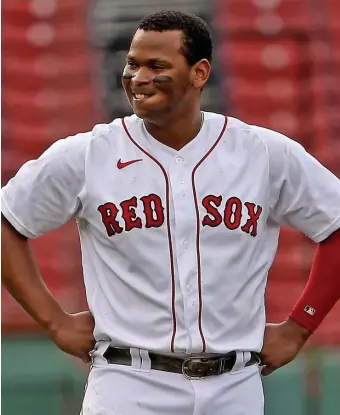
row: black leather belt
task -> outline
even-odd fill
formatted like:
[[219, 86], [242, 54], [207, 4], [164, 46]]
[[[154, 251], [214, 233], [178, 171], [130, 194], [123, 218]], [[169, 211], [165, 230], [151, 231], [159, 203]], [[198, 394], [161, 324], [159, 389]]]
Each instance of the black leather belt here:
[[[151, 352], [149, 352], [149, 357], [151, 361], [151, 369], [183, 374], [186, 378], [193, 379], [203, 378], [209, 376], [219, 375], [231, 371], [234, 366], [236, 359], [236, 352], [231, 352], [224, 355], [218, 355], [215, 357], [209, 357], [205, 358], [199, 357], [194, 357], [182, 358], [175, 356], [166, 356]], [[130, 349], [126, 348], [109, 347], [103, 355], [109, 364], [115, 364], [131, 366], [131, 360]], [[251, 352], [250, 360], [244, 366], [249, 366], [259, 362], [259, 359], [255, 353]]]

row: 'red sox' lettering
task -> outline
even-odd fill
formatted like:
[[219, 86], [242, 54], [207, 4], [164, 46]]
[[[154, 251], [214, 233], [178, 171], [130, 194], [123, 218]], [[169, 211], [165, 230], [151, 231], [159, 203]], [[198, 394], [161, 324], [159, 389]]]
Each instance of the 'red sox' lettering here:
[[[240, 227], [241, 221], [243, 216], [242, 211], [243, 205], [247, 208], [248, 216], [246, 223], [241, 228], [242, 231], [249, 234], [254, 237], [257, 236], [258, 221], [263, 210], [261, 206], [250, 202], [245, 202], [244, 205], [238, 197], [231, 197], [226, 201], [224, 211], [224, 223], [227, 228], [231, 230], [234, 230]], [[213, 227], [222, 224], [222, 216], [218, 209], [222, 202], [222, 196], [207, 195], [203, 200], [202, 205], [207, 209], [207, 215], [204, 216], [202, 223], [203, 226], [209, 226]]]
[[[101, 205], [96, 209], [101, 213], [101, 218], [107, 233], [110, 237], [116, 234], [120, 234], [124, 230], [128, 232], [135, 228], [141, 229], [143, 226], [142, 218], [138, 216], [136, 210], [138, 207], [139, 200], [143, 208], [144, 228], [157, 228], [162, 226], [165, 220], [162, 200], [157, 194], [150, 194], [142, 197], [138, 200], [135, 196], [123, 201], [119, 204], [120, 210], [114, 203], [110, 202]], [[212, 227], [220, 226], [223, 222], [227, 229], [232, 230], [240, 229], [244, 232], [254, 237], [257, 236], [258, 226], [258, 222], [262, 212], [262, 206], [249, 202], [243, 203], [238, 197], [230, 197], [224, 204], [222, 215], [219, 210], [223, 200], [222, 196], [208, 195], [202, 199], [202, 205], [207, 213], [203, 218], [202, 223], [203, 227], [207, 226]], [[247, 218], [244, 217], [244, 206], [247, 210]]]
[[232, 197], [227, 200], [225, 207], [224, 214], [224, 221], [225, 225], [228, 229], [233, 230], [237, 229], [240, 225], [242, 216], [242, 204], [241, 200], [235, 197]]
[[151, 195], [141, 197], [141, 201], [143, 202], [145, 218], [146, 218], [146, 223], [145, 227], [147, 228], [160, 227], [164, 222], [164, 207], [163, 209], [161, 198], [155, 194], [149, 194]]
[[136, 197], [132, 197], [132, 198], [121, 202], [120, 205], [122, 209], [122, 216], [125, 222], [125, 231], [129, 231], [134, 228], [142, 228], [142, 223], [141, 218], [137, 217], [136, 214], [135, 208], [137, 207], [137, 199]]
[[[143, 208], [145, 219], [145, 228], [151, 228], [160, 227], [164, 222], [164, 210], [161, 198], [155, 194], [149, 194], [151, 195], [144, 196], [140, 199], [143, 204]], [[119, 210], [114, 203], [108, 202], [98, 207], [97, 210], [101, 213], [102, 221], [106, 229], [108, 236], [112, 236], [116, 234], [120, 234], [123, 230], [119, 223], [117, 216]], [[135, 228], [142, 228], [142, 222], [141, 218], [137, 216], [136, 211], [138, 201], [136, 197], [133, 197], [120, 203], [122, 217], [125, 225], [125, 231], [129, 231]]]
[[[209, 225], [207, 226], [215, 227], [221, 224], [222, 222], [222, 218], [217, 209], [216, 206], [218, 207], [221, 205], [222, 201], [222, 196], [216, 197], [218, 196], [210, 195], [204, 198], [202, 202], [203, 207], [207, 210], [208, 214], [204, 216], [203, 223], [202, 221], [203, 226]], [[209, 215], [212, 216], [213, 219], [210, 218]]]
[[257, 224], [260, 216], [262, 212], [262, 207], [258, 205], [255, 212], [255, 203], [245, 202], [245, 206], [247, 207], [248, 211], [249, 218], [244, 226], [242, 226], [241, 230], [249, 234], [254, 237], [257, 235]]
[[102, 221], [105, 226], [108, 236], [111, 236], [117, 233], [120, 234], [123, 230], [119, 224], [118, 219], [117, 221], [116, 217], [119, 211], [115, 204], [108, 202], [98, 207], [97, 210], [101, 213], [102, 219]]

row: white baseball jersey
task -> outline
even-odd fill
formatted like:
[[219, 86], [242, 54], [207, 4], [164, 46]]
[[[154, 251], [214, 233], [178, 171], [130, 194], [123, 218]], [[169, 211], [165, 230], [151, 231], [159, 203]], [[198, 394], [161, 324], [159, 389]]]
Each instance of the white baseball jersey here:
[[98, 125], [92, 131], [57, 141], [39, 159], [26, 163], [17, 174], [2, 190], [2, 212], [18, 231], [29, 238], [35, 238], [66, 223], [73, 216], [77, 219], [81, 243], [83, 270], [88, 303], [95, 320], [96, 341], [162, 352], [197, 353], [223, 353], [233, 350], [261, 351], [265, 322], [264, 295], [268, 271], [272, 264], [277, 248], [280, 224], [285, 224], [301, 231], [316, 242], [322, 241], [340, 227], [340, 181], [294, 141], [278, 133], [214, 113], [206, 113], [202, 129], [192, 141], [178, 151], [161, 144], [148, 134], [141, 119], [134, 115], [108, 124]]

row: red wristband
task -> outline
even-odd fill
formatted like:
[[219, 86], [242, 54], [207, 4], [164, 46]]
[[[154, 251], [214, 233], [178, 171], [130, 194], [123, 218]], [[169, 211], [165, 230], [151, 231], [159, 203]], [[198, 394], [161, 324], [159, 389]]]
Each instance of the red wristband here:
[[289, 317], [307, 329], [312, 332], [317, 328], [328, 313], [340, 298], [340, 229], [324, 241], [320, 243], [317, 249], [308, 281], [306, 286], [301, 296], [295, 306]]

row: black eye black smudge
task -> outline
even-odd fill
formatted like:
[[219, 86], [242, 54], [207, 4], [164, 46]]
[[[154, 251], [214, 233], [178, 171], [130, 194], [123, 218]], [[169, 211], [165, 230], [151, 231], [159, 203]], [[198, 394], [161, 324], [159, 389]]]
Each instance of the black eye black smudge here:
[[153, 79], [152, 81], [155, 83], [159, 83], [172, 82], [173, 80], [170, 76], [164, 75], [156, 75]]

